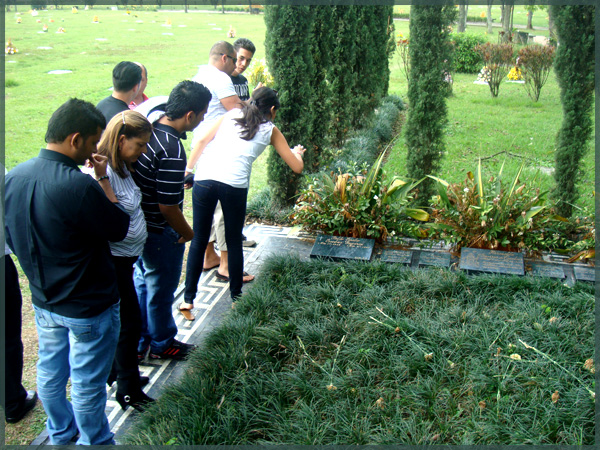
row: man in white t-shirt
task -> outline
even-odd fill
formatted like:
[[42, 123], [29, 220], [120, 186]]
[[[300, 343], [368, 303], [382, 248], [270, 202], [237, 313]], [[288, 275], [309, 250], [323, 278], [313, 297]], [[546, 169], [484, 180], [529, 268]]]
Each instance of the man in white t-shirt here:
[[[229, 42], [219, 41], [213, 45], [210, 51], [208, 64], [199, 66], [197, 74], [193, 77], [193, 81], [200, 83], [210, 90], [212, 96], [202, 123], [194, 130], [192, 142], [192, 149], [196, 146], [201, 138], [222, 115], [234, 108], [241, 108], [242, 102], [237, 95], [230, 75], [236, 68], [237, 57], [234, 48]], [[218, 266], [217, 276], [219, 280], [228, 281], [229, 274], [225, 239], [224, 226], [220, 205], [218, 204], [214, 215], [213, 224], [214, 231], [206, 250], [203, 269], [208, 270]], [[214, 236], [221, 252], [221, 257], [214, 251]], [[253, 280], [255, 276], [249, 275], [244, 275], [244, 283]], [[192, 309], [193, 305], [184, 303], [179, 307], [183, 309]], [[192, 172], [194, 168], [188, 167], [185, 172]]]

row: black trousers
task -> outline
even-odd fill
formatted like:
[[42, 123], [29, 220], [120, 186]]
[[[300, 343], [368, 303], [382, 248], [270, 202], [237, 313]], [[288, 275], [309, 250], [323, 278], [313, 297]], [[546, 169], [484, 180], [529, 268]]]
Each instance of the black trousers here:
[[5, 333], [6, 340], [5, 359], [6, 363], [5, 378], [5, 384], [6, 404], [5, 412], [8, 417], [14, 416], [26, 398], [27, 392], [22, 385], [23, 361], [23, 346], [21, 338], [22, 322], [22, 297], [19, 285], [18, 273], [12, 258], [8, 255], [4, 256], [5, 266], [5, 322], [6, 326]]
[[141, 390], [137, 357], [137, 349], [141, 334], [141, 314], [138, 300], [133, 280], [133, 267], [138, 257], [120, 257], [112, 255], [112, 259], [117, 273], [117, 282], [120, 299], [120, 310], [121, 328], [113, 365], [109, 379], [117, 379], [117, 392], [126, 395], [135, 394]]

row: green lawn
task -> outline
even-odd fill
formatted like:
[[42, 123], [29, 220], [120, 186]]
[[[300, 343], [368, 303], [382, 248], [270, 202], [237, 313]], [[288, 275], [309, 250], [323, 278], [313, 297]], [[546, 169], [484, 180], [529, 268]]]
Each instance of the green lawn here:
[[[233, 13], [222, 14], [209, 7], [204, 13], [191, 9], [189, 14], [163, 10], [154, 11], [153, 7], [131, 10], [131, 15], [122, 9], [114, 11], [103, 5], [73, 14], [68, 6], [58, 10], [40, 11], [37, 17], [31, 16], [22, 5], [17, 16], [13, 10], [5, 14], [5, 35], [19, 48], [19, 54], [5, 56], [6, 79], [5, 98], [6, 165], [8, 169], [36, 155], [43, 142], [47, 122], [52, 112], [69, 97], [78, 97], [95, 103], [110, 94], [112, 69], [119, 61], [127, 59], [145, 63], [149, 73], [148, 95], [167, 95], [177, 82], [194, 76], [198, 65], [206, 63], [208, 51], [214, 42], [225, 39], [230, 26], [236, 28], [237, 36], [249, 37], [257, 46], [256, 59], [264, 58], [265, 16]], [[460, 181], [468, 170], [474, 170], [479, 156], [486, 158], [504, 150], [516, 156], [506, 156], [506, 173], [516, 172], [521, 160], [527, 161], [528, 175], [538, 167], [553, 168], [554, 139], [562, 116], [558, 87], [553, 73], [544, 88], [539, 103], [530, 102], [522, 85], [503, 84], [498, 99], [491, 98], [487, 86], [473, 85], [476, 75], [454, 74], [454, 96], [448, 100], [449, 124], [446, 134], [447, 153], [444, 159], [440, 176], [451, 181]], [[583, 195], [580, 203], [591, 207], [595, 164], [591, 151], [584, 160], [585, 175], [580, 182]], [[401, 139], [393, 150], [386, 167], [390, 173], [403, 174], [406, 157], [406, 150]], [[266, 185], [266, 153], [254, 165], [249, 198]], [[391, 59], [390, 93], [406, 97], [407, 87], [396, 60]], [[504, 154], [484, 161], [484, 170], [494, 175], [504, 158]], [[409, 22], [395, 20], [396, 32], [407, 35]], [[544, 174], [542, 178], [542, 187], [552, 188], [552, 176]], [[485, 27], [469, 26], [468, 33], [485, 33]], [[55, 75], [47, 74], [53, 70], [72, 70], [69, 74]], [[545, 13], [538, 11], [534, 16], [544, 25]], [[47, 33], [41, 33], [42, 23], [50, 26]], [[65, 27], [65, 34], [55, 33], [59, 26]], [[518, 6], [515, 23], [522, 19]], [[91, 23], [96, 14], [101, 23]], [[487, 38], [493, 42], [497, 38], [494, 33]], [[471, 5], [470, 15], [477, 7]], [[17, 17], [23, 20], [17, 25]]]

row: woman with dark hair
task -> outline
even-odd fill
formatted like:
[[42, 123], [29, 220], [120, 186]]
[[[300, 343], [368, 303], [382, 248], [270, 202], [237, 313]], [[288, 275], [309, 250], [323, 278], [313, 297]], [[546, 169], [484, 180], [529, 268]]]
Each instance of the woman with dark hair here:
[[110, 243], [112, 260], [115, 266], [120, 300], [120, 313], [121, 327], [112, 369], [108, 381], [109, 387], [116, 379], [117, 385], [116, 400], [124, 410], [129, 406], [141, 410], [154, 400], [143, 392], [142, 387], [149, 382], [147, 377], [140, 377], [137, 356], [137, 349], [141, 333], [141, 314], [133, 279], [134, 264], [142, 253], [147, 234], [146, 224], [141, 205], [142, 193], [131, 177], [132, 165], [146, 149], [146, 145], [150, 140], [152, 125], [143, 115], [134, 111], [128, 110], [117, 114], [110, 120], [98, 145], [98, 154], [108, 157], [107, 176], [119, 203], [130, 216], [130, 224], [127, 236], [123, 241]]
[[[192, 200], [193, 206], [193, 225], [194, 237], [190, 246], [187, 262], [184, 299], [179, 308], [191, 308], [196, 295], [198, 282], [202, 272], [204, 255], [209, 239], [212, 220], [217, 201], [221, 202], [225, 225], [225, 234], [228, 252], [231, 297], [234, 302], [241, 294], [243, 279], [243, 265], [242, 234], [246, 211], [246, 202], [252, 164], [270, 143], [279, 155], [295, 173], [301, 173], [304, 165], [302, 157], [305, 150], [300, 144], [291, 149], [282, 133], [272, 122], [280, 105], [276, 91], [265, 87], [254, 90], [248, 104], [244, 104], [241, 110], [236, 108], [228, 112], [209, 130], [189, 157], [188, 167], [194, 167], [198, 162], [194, 180]], [[192, 172], [186, 169], [186, 175]]]

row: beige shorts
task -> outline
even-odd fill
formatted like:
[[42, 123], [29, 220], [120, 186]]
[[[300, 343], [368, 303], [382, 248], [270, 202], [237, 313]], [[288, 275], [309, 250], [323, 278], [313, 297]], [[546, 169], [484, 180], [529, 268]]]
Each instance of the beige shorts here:
[[211, 233], [210, 237], [209, 242], [216, 242], [218, 247], [220, 251], [227, 251], [227, 248], [225, 236], [225, 228], [224, 219], [220, 202], [217, 203], [213, 217], [213, 222], [211, 228]]

